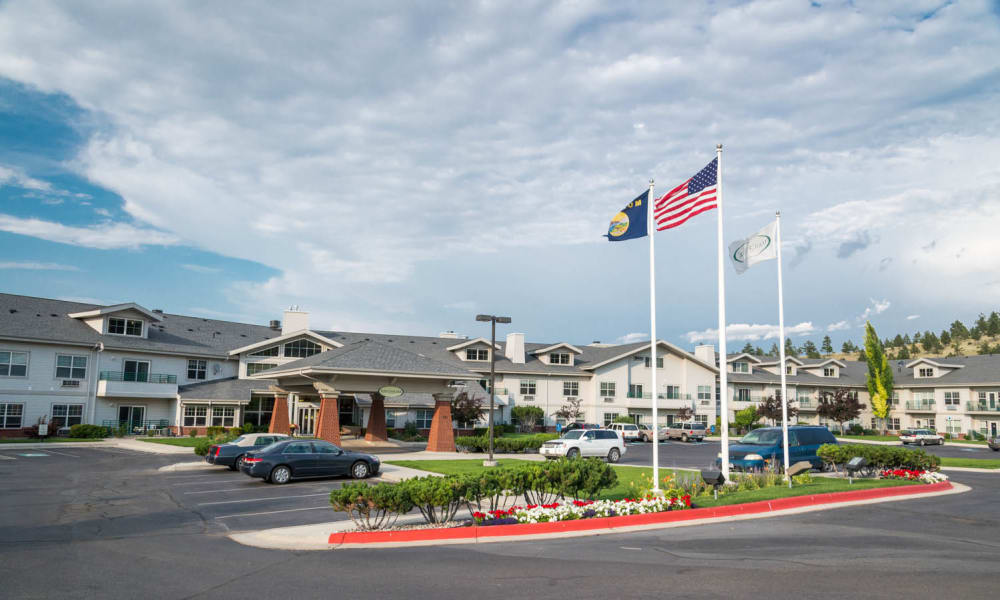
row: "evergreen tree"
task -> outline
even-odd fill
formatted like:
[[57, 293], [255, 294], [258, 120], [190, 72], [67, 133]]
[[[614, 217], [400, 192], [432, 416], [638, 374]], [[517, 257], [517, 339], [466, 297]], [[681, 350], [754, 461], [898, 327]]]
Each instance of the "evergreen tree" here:
[[922, 336], [921, 332], [917, 331], [914, 335], [912, 339], [914, 344], [920, 344], [921, 342]]
[[996, 311], [992, 311], [987, 322], [987, 326], [986, 333], [991, 336], [995, 336], [1000, 335], [1000, 315]]
[[760, 357], [765, 355], [764, 350], [759, 346], [755, 346], [754, 349], [754, 355]]
[[940, 348], [940, 343], [937, 337], [933, 332], [927, 331], [922, 338], [922, 345], [927, 352], [935, 352]]
[[985, 316], [983, 313], [980, 313], [979, 317], [978, 317], [972, 330], [972, 335], [974, 339], [978, 340], [982, 336], [988, 334], [989, 325]]
[[823, 339], [821, 349], [823, 353], [829, 354], [833, 353], [833, 348], [831, 339], [829, 335], [825, 335]]
[[773, 342], [771, 347], [767, 353], [768, 356], [775, 357], [779, 356], [780, 351], [776, 342], [774, 344]]
[[821, 355], [814, 342], [808, 340], [802, 345], [801, 351], [805, 354], [807, 358], [816, 359], [821, 358]]
[[919, 353], [920, 352], [918, 347], [916, 343], [914, 343], [910, 345], [910, 353], [912, 357], [916, 357]]
[[903, 341], [905, 345], [909, 346], [912, 342], [910, 337], [909, 334], [905, 334], [903, 338]]
[[978, 347], [978, 354], [983, 355], [990, 354], [992, 353], [992, 349], [987, 341], [985, 341]]
[[885, 420], [888, 416], [890, 408], [888, 400], [892, 395], [893, 389], [893, 376], [881, 343], [875, 331], [870, 322], [866, 322], [865, 341], [865, 357], [868, 367], [868, 372], [866, 380], [874, 416], [882, 421], [884, 430]]
[[899, 350], [896, 356], [897, 359], [910, 359], [911, 355], [907, 346], [903, 345]]
[[851, 340], [847, 340], [843, 342], [841, 352], [846, 353], [850, 353], [858, 350]]
[[950, 333], [952, 338], [959, 340], [968, 339], [970, 335], [969, 331], [963, 323], [959, 320], [955, 320], [950, 327]]
[[786, 338], [785, 343], [785, 353], [786, 357], [789, 356], [797, 357], [799, 354], [797, 348], [793, 344], [790, 338]]
[[951, 338], [950, 333], [946, 330], [942, 330], [939, 338], [942, 345], [949, 345], [951, 342]]
[[901, 335], [897, 334], [894, 339], [893, 338], [892, 345], [897, 348], [901, 347], [905, 344]]
[[752, 354], [753, 352], [753, 347], [748, 341], [740, 352], [745, 353]]

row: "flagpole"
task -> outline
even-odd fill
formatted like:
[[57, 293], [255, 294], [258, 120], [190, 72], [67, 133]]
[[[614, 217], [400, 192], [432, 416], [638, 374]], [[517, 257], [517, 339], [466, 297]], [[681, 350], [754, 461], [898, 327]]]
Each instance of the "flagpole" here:
[[649, 241], [650, 295], [650, 305], [651, 339], [650, 344], [651, 356], [650, 369], [651, 367], [653, 438], [653, 486], [652, 491], [657, 494], [660, 492], [659, 482], [658, 439], [657, 366], [656, 349], [656, 312], [655, 289], [655, 249], [654, 242], [656, 229], [653, 214], [653, 200], [654, 180], [651, 179], [647, 199], [647, 229]]
[[792, 481], [788, 475], [789, 467], [788, 408], [786, 374], [786, 359], [784, 345], [785, 336], [784, 331], [783, 296], [781, 249], [781, 238], [780, 211], [776, 211], [776, 240], [778, 297], [779, 319], [779, 347], [781, 382], [782, 426], [784, 466], [788, 487], [792, 488]]
[[721, 428], [722, 432], [721, 451], [721, 468], [725, 481], [729, 483], [730, 473], [728, 414], [728, 401], [726, 333], [724, 274], [723, 221], [722, 155], [722, 144], [717, 144], [717, 195], [718, 289], [719, 355], [719, 371], [721, 406]]

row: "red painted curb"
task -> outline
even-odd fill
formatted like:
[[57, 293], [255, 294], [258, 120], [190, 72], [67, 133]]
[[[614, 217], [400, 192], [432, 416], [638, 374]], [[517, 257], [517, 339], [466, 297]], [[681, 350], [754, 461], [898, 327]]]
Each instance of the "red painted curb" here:
[[919, 494], [947, 490], [953, 487], [949, 481], [932, 484], [881, 488], [810, 495], [709, 508], [699, 508], [635, 515], [530, 524], [501, 525], [484, 527], [468, 527], [393, 531], [332, 533], [327, 542], [332, 545], [349, 544], [367, 544], [401, 542], [423, 542], [457, 540], [469, 540], [578, 531], [612, 530], [616, 528], [702, 519], [766, 513], [804, 507]]

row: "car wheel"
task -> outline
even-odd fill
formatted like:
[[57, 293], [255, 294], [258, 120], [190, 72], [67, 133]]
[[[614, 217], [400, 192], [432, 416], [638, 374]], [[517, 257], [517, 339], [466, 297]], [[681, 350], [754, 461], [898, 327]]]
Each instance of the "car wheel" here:
[[572, 448], [570, 449], [569, 449], [566, 456], [571, 459], [580, 457], [580, 450], [577, 448]]
[[996, 448], [990, 448], [995, 452], [1000, 451], [1000, 447]]
[[269, 482], [275, 484], [281, 485], [287, 483], [291, 478], [291, 472], [288, 466], [281, 465], [274, 468], [269, 475]]
[[687, 442], [689, 441], [687, 434], [683, 434], [681, 438], [681, 441], [686, 443]]
[[231, 469], [229, 470], [238, 471], [241, 469], [244, 457], [244, 455], [239, 455], [234, 461], [233, 465], [229, 467]]
[[356, 479], [364, 479], [368, 477], [370, 473], [370, 469], [367, 463], [363, 461], [358, 461], [352, 465], [351, 470], [351, 476]]
[[925, 446], [925, 440], [922, 440], [922, 439], [918, 441], [918, 445], [922, 447]]
[[607, 463], [617, 463], [620, 459], [621, 454], [618, 448], [612, 448], [609, 452], [607, 458]]

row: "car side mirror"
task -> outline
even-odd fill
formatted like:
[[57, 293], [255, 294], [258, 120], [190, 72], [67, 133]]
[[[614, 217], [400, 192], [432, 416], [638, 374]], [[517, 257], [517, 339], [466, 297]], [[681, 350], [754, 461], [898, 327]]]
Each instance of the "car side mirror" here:
[[340, 449], [339, 449], [337, 453], [339, 455], [340, 455], [344, 454], [344, 450]]

